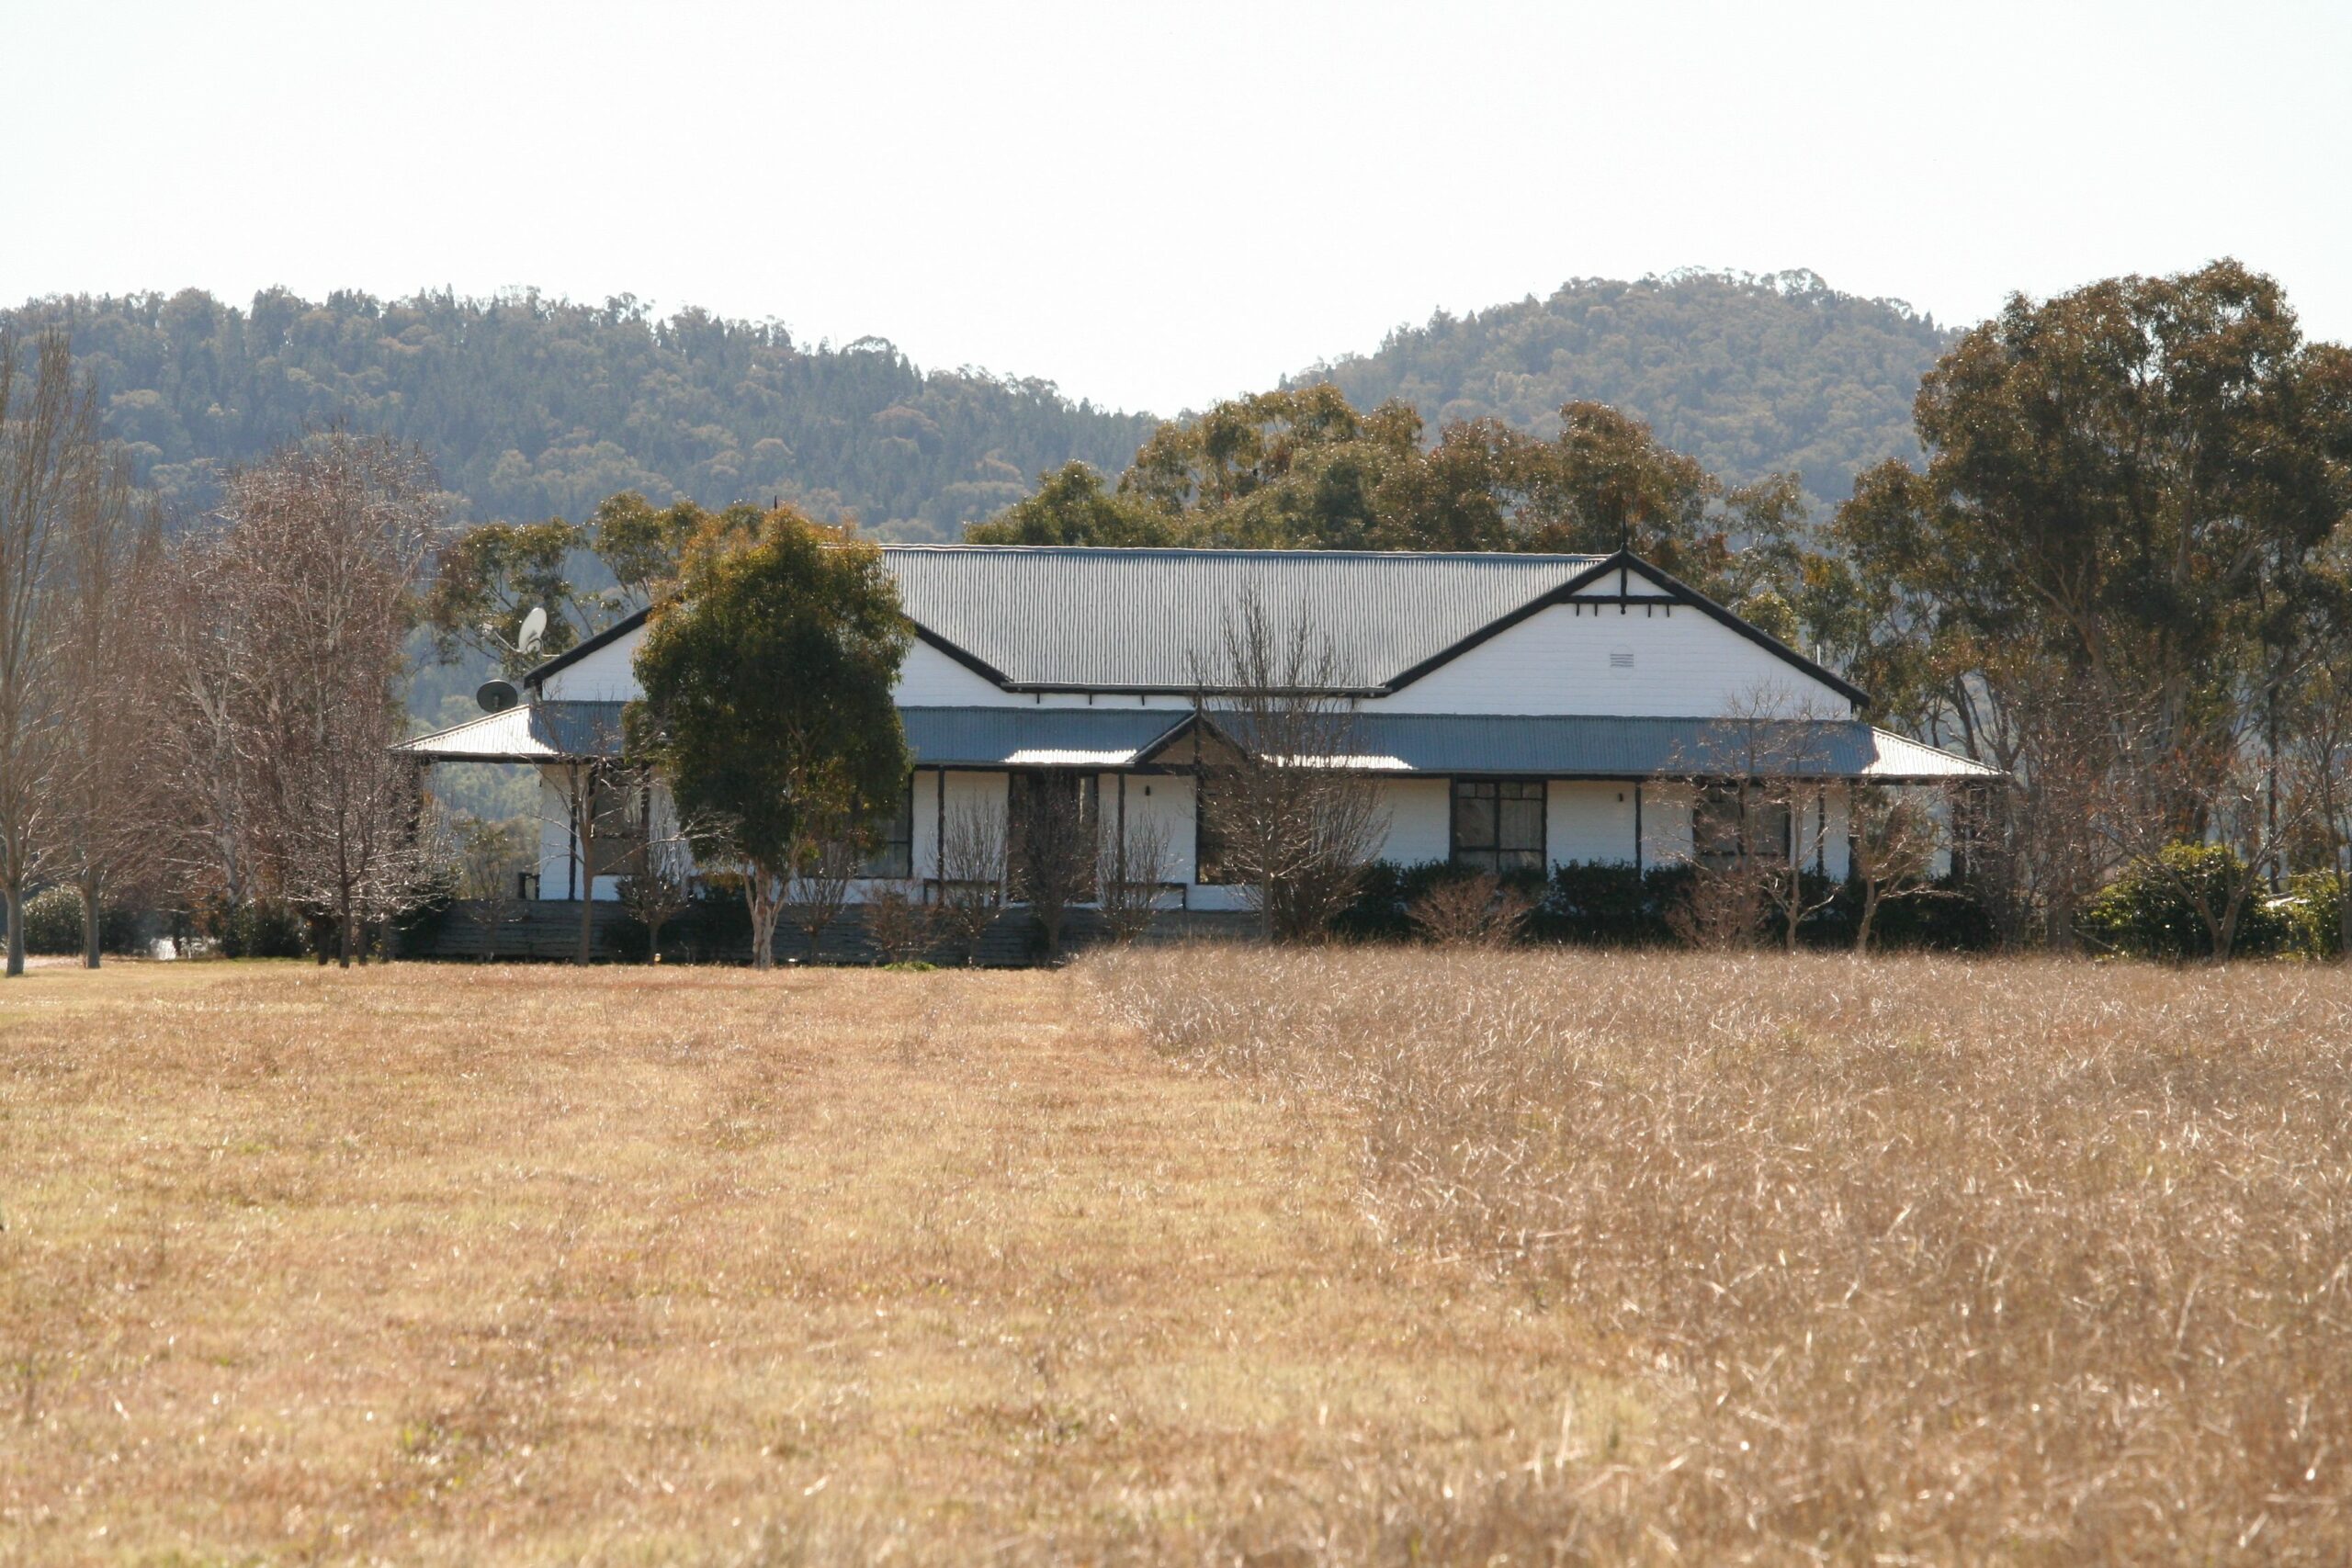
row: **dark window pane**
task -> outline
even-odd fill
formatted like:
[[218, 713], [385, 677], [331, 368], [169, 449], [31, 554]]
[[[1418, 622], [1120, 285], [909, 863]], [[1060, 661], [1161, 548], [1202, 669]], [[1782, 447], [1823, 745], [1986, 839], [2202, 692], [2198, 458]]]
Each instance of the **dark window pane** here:
[[900, 878], [911, 875], [912, 813], [911, 780], [893, 807], [877, 814], [871, 823], [876, 840], [863, 872], [866, 876]]
[[1543, 800], [1508, 799], [1501, 803], [1497, 846], [1503, 850], [1531, 853], [1539, 857], [1543, 849], [1544, 820]]

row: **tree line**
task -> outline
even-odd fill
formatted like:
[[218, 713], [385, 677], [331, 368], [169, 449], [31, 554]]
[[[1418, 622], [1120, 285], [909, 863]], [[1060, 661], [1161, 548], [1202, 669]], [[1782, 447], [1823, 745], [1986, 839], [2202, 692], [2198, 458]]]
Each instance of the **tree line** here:
[[1397, 329], [1374, 352], [1325, 362], [1284, 382], [1285, 388], [1329, 381], [1359, 408], [1399, 400], [1417, 410], [1432, 428], [1487, 418], [1545, 437], [1556, 433], [1563, 403], [1600, 402], [1642, 418], [1663, 441], [1736, 484], [1794, 473], [1814, 510], [1826, 513], [1849, 490], [1853, 475], [1887, 458], [1918, 456], [1908, 407], [1921, 377], [1959, 334], [1899, 300], [1860, 298], [1833, 288], [1809, 270], [1758, 276], [1691, 270], [1632, 281], [1574, 278], [1551, 294]]
[[1115, 467], [1142, 441], [1154, 422], [1067, 399], [1047, 382], [967, 370], [922, 371], [883, 340], [806, 346], [776, 322], [742, 322], [689, 308], [661, 317], [631, 296], [584, 305], [523, 290], [483, 300], [440, 291], [389, 300], [345, 290], [315, 302], [278, 288], [239, 308], [200, 291], [41, 299], [0, 315], [27, 338], [52, 329], [67, 333], [83, 370], [105, 389], [97, 418], [130, 457], [135, 484], [190, 514], [212, 506], [230, 470], [259, 461], [302, 430], [335, 425], [417, 444], [434, 455], [457, 522], [576, 516], [623, 491], [715, 506], [783, 497], [820, 518], [853, 518], [885, 536], [941, 538], [1023, 493], [1029, 474], [1073, 457]]

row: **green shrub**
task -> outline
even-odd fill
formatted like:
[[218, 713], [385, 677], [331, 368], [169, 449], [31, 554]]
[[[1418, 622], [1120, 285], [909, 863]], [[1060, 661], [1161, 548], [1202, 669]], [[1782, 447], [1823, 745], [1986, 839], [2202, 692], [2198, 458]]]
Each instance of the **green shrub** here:
[[2343, 955], [2343, 886], [2335, 874], [2323, 869], [2291, 874], [2285, 896], [2270, 902], [2268, 908], [2286, 923], [2291, 932], [2289, 950], [2312, 958], [2334, 959]]
[[222, 956], [232, 958], [285, 958], [304, 956], [308, 950], [303, 923], [292, 911], [273, 904], [249, 903], [232, 908], [219, 919], [218, 949]]
[[430, 955], [462, 890], [462, 873], [456, 864], [438, 866], [429, 878], [418, 901], [393, 919], [390, 936], [396, 952], [404, 957]]
[[[1881, 902], [1873, 922], [1871, 942], [1872, 951], [1990, 952], [1997, 943], [1997, 934], [1990, 913], [1973, 887], [1967, 882], [1948, 874], [1935, 881], [1927, 891]], [[1860, 921], [1863, 895], [1860, 882], [1848, 881], [1832, 908], [1822, 913], [1820, 928], [1812, 939], [1850, 948]]]
[[[44, 889], [25, 901], [26, 952], [38, 955], [77, 955], [83, 952], [82, 904], [78, 890], [68, 886]], [[140, 951], [141, 918], [137, 911], [114, 905], [101, 908], [99, 935], [101, 951], [118, 955]]]
[[[2211, 957], [2213, 941], [2199, 909], [2199, 900], [2220, 908], [2233, 880], [2244, 877], [2246, 863], [2227, 846], [2181, 843], [2162, 850], [2157, 865], [2134, 865], [2089, 901], [2077, 918], [2077, 931], [2094, 946], [2124, 955], [2174, 961]], [[2299, 952], [2300, 923], [2283, 900], [2273, 900], [2259, 885], [2246, 898], [2237, 922], [2230, 957], [2274, 956]]]

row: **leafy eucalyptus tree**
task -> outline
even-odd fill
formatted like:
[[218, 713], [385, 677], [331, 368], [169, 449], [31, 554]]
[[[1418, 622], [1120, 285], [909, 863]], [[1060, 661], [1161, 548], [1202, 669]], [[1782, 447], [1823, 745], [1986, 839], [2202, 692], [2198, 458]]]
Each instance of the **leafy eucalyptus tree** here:
[[629, 750], [656, 767], [704, 863], [732, 862], [740, 867], [752, 923], [754, 965], [771, 967], [775, 923], [797, 877], [822, 869], [838, 836], [861, 836], [860, 811], [899, 798], [909, 760], [892, 689], [912, 634], [877, 547], [781, 507], [742, 530], [715, 518], [691, 539], [683, 553], [675, 594], [657, 604], [635, 665], [643, 695], [628, 712]]

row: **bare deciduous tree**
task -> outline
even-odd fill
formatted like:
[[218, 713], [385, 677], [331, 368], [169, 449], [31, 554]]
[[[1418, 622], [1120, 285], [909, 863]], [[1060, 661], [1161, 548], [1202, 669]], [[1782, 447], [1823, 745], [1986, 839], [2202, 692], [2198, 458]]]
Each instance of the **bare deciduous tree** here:
[[61, 681], [53, 718], [57, 750], [51, 783], [50, 862], [55, 874], [76, 888], [83, 909], [83, 964], [99, 967], [101, 911], [119, 875], [141, 868], [147, 823], [155, 814], [141, 797], [152, 775], [146, 764], [153, 709], [144, 649], [140, 646], [138, 605], [154, 584], [161, 538], [152, 527], [142, 534], [134, 524], [129, 460], [114, 448], [82, 466], [68, 502], [54, 622]]
[[935, 910], [922, 901], [919, 886], [908, 879], [892, 879], [876, 885], [865, 905], [866, 937], [885, 964], [904, 964], [921, 960], [931, 951]]
[[823, 934], [840, 919], [848, 904], [853, 884], [863, 870], [867, 852], [856, 828], [855, 816], [844, 798], [835, 798], [829, 804], [808, 807], [800, 814], [793, 853], [795, 870], [789, 892], [792, 918], [806, 938], [809, 962], [820, 961]]
[[[46, 333], [28, 349], [14, 326], [0, 326], [0, 894], [4, 894], [7, 931], [6, 974], [24, 972], [23, 898], [51, 845], [57, 769], [68, 754], [55, 719], [70, 699], [62, 687], [63, 646], [60, 612], [74, 513], [106, 481], [95, 391], [74, 376], [69, 343], [62, 333]], [[97, 700], [98, 694], [80, 693], [81, 701]]]
[[1532, 901], [1517, 888], [1507, 886], [1491, 872], [1481, 872], [1470, 876], [1443, 879], [1430, 887], [1408, 908], [1408, 919], [1423, 938], [1437, 944], [1501, 947], [1517, 941], [1534, 909]]
[[1821, 863], [1827, 840], [1828, 728], [1808, 708], [1769, 688], [1743, 694], [1703, 730], [1690, 760], [1688, 777], [1692, 795], [1691, 886], [1683, 908], [1673, 918], [1679, 934], [1701, 946], [1739, 946], [1753, 939], [1768, 913], [1775, 919], [1785, 950], [1794, 952], [1803, 922], [1835, 899], [1837, 890], [1824, 880], [1807, 883], [1806, 870]]
[[1159, 898], [1175, 868], [1168, 831], [1157, 816], [1130, 815], [1123, 808], [1109, 815], [1101, 835], [1101, 861], [1097, 870], [1101, 910], [1111, 941], [1124, 945], [1142, 938], [1158, 915]]
[[1001, 804], [978, 798], [962, 802], [945, 813], [938, 850], [938, 919], [968, 964], [977, 962], [981, 942], [1004, 906], [1006, 886], [1008, 826]]
[[1917, 795], [1879, 784], [1857, 783], [1849, 795], [1850, 833], [1849, 874], [1862, 896], [1854, 942], [1857, 953], [1869, 953], [1877, 918], [1885, 903], [1932, 895], [1931, 874], [1939, 835], [1933, 812]]
[[1387, 833], [1388, 817], [1376, 783], [1359, 767], [1353, 688], [1362, 684], [1310, 616], [1301, 614], [1282, 624], [1261, 598], [1250, 592], [1227, 614], [1218, 647], [1191, 657], [1196, 714], [1194, 760], [1204, 827], [1223, 875], [1242, 886], [1268, 940], [1318, 938], [1348, 905]]
[[523, 919], [524, 906], [517, 882], [537, 851], [527, 824], [511, 821], [487, 821], [461, 816], [451, 822], [446, 834], [458, 857], [459, 889], [483, 930], [485, 959], [498, 957], [501, 933]]
[[345, 966], [366, 958], [364, 932], [413, 904], [441, 870], [442, 855], [425, 829], [413, 763], [391, 751], [406, 728], [396, 684], [405, 667], [404, 639], [414, 620], [413, 595], [435, 541], [444, 503], [429, 467], [417, 452], [390, 440], [334, 432], [287, 446], [262, 465], [232, 475], [214, 532], [214, 584], [230, 592], [236, 619], [223, 703], [237, 786], [252, 796], [238, 808], [251, 824], [266, 886], [311, 919], [324, 963], [330, 944]]
[[1070, 908], [1093, 900], [1101, 847], [1099, 817], [1088, 779], [1076, 773], [1012, 774], [1009, 781], [1010, 878], [1012, 897], [1027, 904], [1039, 930], [1046, 960], [1058, 960]]

